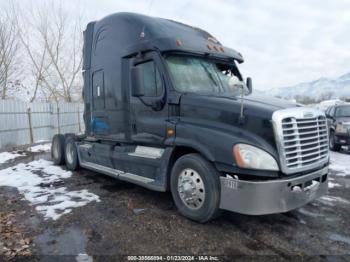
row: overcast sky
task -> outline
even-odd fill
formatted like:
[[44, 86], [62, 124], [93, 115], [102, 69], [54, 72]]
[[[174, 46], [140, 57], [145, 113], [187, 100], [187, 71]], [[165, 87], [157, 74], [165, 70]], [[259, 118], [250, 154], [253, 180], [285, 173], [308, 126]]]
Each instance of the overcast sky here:
[[[327, 1], [311, 0], [286, 1], [270, 0], [253, 1], [233, 0], [191, 0], [163, 1], [159, 0], [133, 1], [101, 0], [95, 1], [80, 1], [80, 5], [85, 11], [86, 21], [99, 19], [114, 12], [129, 11], [177, 20], [203, 29], [209, 32], [217, 38], [226, 46], [233, 48], [242, 53], [246, 62], [240, 66], [242, 73], [253, 78], [254, 87], [258, 89], [265, 89], [290, 85], [323, 77], [336, 77], [350, 71], [350, 1], [331, 0]], [[74, 9], [77, 2], [73, 0], [63, 0], [64, 6]]]

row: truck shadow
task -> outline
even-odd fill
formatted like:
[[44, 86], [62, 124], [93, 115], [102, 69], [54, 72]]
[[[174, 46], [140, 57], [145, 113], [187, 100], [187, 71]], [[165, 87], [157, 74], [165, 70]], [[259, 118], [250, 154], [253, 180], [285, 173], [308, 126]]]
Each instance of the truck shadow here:
[[[187, 220], [178, 213], [172, 198], [171, 192], [158, 192], [149, 190], [137, 185], [119, 180], [105, 175], [96, 173], [88, 170], [80, 170], [78, 175], [84, 177], [88, 180], [92, 181], [91, 185], [94, 185], [99, 188], [103, 196], [108, 198], [128, 200], [133, 202], [134, 205], [142, 208], [163, 211], [170, 210], [182, 219]], [[288, 225], [294, 224], [292, 221], [298, 221], [298, 217], [295, 212], [290, 212], [282, 214], [277, 214], [258, 216], [252, 216], [240, 214], [222, 210], [220, 217], [216, 219], [212, 222], [217, 225], [222, 224], [233, 224], [236, 226], [252, 223], [266, 224], [273, 225], [277, 223]]]
[[[289, 212], [276, 214], [253, 216], [230, 212], [223, 210], [220, 216], [214, 220], [203, 225], [189, 220], [181, 215], [178, 211], [174, 203], [170, 192], [158, 192], [149, 190], [142, 187], [87, 170], [81, 170], [78, 175], [88, 179], [90, 186], [89, 190], [94, 191], [97, 195], [101, 196], [103, 202], [107, 202], [108, 209], [110, 201], [122, 203], [122, 209], [131, 215], [135, 215], [134, 209], [143, 210], [143, 218], [157, 221], [157, 219], [175, 219], [174, 225], [188, 224], [200, 230], [204, 226], [216, 230], [224, 230], [224, 229], [242, 232], [248, 236], [254, 238], [268, 230], [271, 234], [279, 234], [288, 238], [294, 239], [293, 235], [295, 230], [302, 232], [308, 230], [310, 225], [321, 230], [323, 228], [338, 228], [338, 221], [343, 215], [343, 209], [340, 209], [336, 212], [330, 212], [325, 205], [316, 200], [301, 208]], [[135, 217], [135, 223], [139, 219]]]

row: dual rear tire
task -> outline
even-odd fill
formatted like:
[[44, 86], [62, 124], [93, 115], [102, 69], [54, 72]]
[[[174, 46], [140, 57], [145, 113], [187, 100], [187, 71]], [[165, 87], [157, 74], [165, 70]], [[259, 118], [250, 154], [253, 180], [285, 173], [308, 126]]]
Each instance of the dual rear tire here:
[[56, 134], [53, 138], [52, 142], [51, 151], [51, 155], [53, 162], [57, 165], [61, 165], [66, 164], [67, 168], [70, 170], [74, 171], [78, 169], [79, 167], [79, 162], [76, 143], [75, 142], [74, 136], [69, 135], [65, 136], [61, 134]]
[[63, 165], [65, 161], [64, 154], [65, 141], [65, 137], [61, 134], [57, 134], [53, 137], [51, 147], [51, 156], [54, 163], [54, 164], [59, 165]]

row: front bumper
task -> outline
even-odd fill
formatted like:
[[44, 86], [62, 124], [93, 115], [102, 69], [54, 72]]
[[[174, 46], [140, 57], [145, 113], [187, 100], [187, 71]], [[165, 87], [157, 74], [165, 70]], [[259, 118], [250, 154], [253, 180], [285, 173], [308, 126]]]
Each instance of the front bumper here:
[[335, 136], [335, 140], [333, 141], [337, 144], [346, 146], [344, 145], [350, 145], [350, 135], [348, 134], [340, 134], [336, 133]]
[[220, 208], [223, 209], [239, 213], [251, 215], [260, 215], [286, 212], [298, 208], [319, 197], [327, 193], [328, 185], [328, 167], [323, 168], [323, 169], [298, 177], [287, 179], [272, 180], [255, 182], [257, 181], [247, 181], [224, 177], [220, 177], [221, 185], [221, 193]]

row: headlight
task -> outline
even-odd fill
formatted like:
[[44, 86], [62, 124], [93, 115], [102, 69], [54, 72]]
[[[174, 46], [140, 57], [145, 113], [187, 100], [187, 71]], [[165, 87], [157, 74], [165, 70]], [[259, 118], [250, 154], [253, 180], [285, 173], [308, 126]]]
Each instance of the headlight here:
[[269, 170], [278, 171], [279, 169], [278, 165], [275, 159], [268, 153], [260, 149], [250, 145], [244, 144], [236, 144], [233, 149], [234, 155], [236, 159], [237, 165], [242, 168], [260, 169], [265, 170]]
[[336, 126], [336, 133], [347, 133], [348, 131], [348, 126], [341, 123], [338, 123]]

